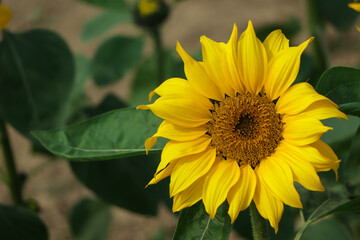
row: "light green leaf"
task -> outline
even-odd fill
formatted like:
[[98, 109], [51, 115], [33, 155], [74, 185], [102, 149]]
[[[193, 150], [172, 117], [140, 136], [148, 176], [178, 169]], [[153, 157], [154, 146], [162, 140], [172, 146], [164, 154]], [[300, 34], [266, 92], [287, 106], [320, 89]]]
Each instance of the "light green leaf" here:
[[143, 47], [143, 43], [141, 38], [137, 38], [121, 36], [117, 36], [109, 39], [104, 42], [99, 48], [96, 53], [91, 65], [92, 74], [94, 78], [95, 82], [98, 86], [102, 86], [110, 84], [118, 80], [124, 76], [130, 69], [136, 65], [140, 59], [142, 52]]
[[44, 30], [34, 30], [20, 34], [14, 34], [7, 31], [3, 32], [3, 40], [0, 44], [0, 116], [25, 136], [30, 137], [30, 130], [34, 130], [49, 129], [65, 125], [66, 117], [66, 107], [70, 100], [71, 90], [74, 84], [74, 62], [72, 54], [64, 41], [56, 34], [52, 32]]
[[122, 9], [118, 11], [108, 10], [107, 10], [91, 19], [87, 22], [85, 24], [83, 28], [82, 35], [82, 40], [86, 42], [92, 40], [97, 37], [104, 33], [119, 23], [129, 22], [133, 19], [131, 19], [131, 14], [130, 10], [126, 9]]
[[[134, 107], [112, 111], [82, 122], [62, 129], [47, 131], [36, 131], [32, 133], [43, 145], [47, 149], [54, 154], [63, 158], [77, 161], [81, 160], [86, 161], [114, 159], [129, 156], [145, 154], [145, 149], [144, 144], [145, 140], [154, 134], [160, 124], [161, 120], [154, 115], [151, 111], [137, 110]], [[160, 141], [150, 152], [160, 152], [164, 145], [164, 141]]]
[[30, 210], [23, 207], [10, 206], [0, 205], [0, 233], [1, 239], [8, 240], [18, 240], [22, 239], [31, 240], [48, 240], [48, 235], [46, 227], [39, 217], [35, 213]]
[[226, 203], [222, 204], [218, 209], [215, 218], [211, 220], [209, 214], [205, 210], [203, 203], [200, 201], [194, 205], [181, 211], [179, 219], [178, 224], [173, 240], [183, 239], [194, 240], [209, 240], [213, 239], [222, 240], [226, 240], [229, 238], [232, 228], [231, 221], [229, 216], [227, 212], [228, 210], [228, 204]]
[[340, 110], [347, 114], [356, 116], [360, 117], [360, 70], [351, 68], [343, 67], [333, 67], [324, 72], [320, 78], [317, 84], [316, 89], [319, 93], [329, 98], [337, 104], [338, 104]]
[[320, 240], [354, 240], [354, 239], [348, 227], [342, 222], [334, 218], [328, 218], [330, 219], [325, 219], [310, 226], [308, 228], [304, 233], [302, 240], [311, 240], [315, 239]]
[[358, 198], [350, 199], [329, 199], [327, 200], [314, 211], [311, 215], [306, 221], [307, 222], [303, 223], [298, 232], [296, 235], [294, 240], [299, 240], [309, 225], [315, 221], [320, 219], [331, 214], [345, 212], [360, 213], [360, 197], [356, 197]]
[[74, 206], [70, 218], [70, 223], [72, 232], [76, 240], [103, 240], [107, 239], [111, 217], [111, 213], [109, 205], [105, 203], [96, 200], [90, 199], [83, 199]]

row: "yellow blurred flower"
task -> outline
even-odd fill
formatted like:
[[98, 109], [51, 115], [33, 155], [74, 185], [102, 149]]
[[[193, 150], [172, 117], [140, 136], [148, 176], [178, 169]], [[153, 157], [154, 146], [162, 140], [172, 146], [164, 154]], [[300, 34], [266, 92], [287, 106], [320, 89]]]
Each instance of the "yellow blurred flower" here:
[[[360, 3], [356, 3], [358, 1], [355, 1], [355, 3], [350, 3], [349, 2], [348, 6], [356, 11], [360, 12]], [[356, 26], [357, 30], [360, 31], [360, 27]]]
[[10, 21], [12, 17], [12, 10], [7, 7], [3, 5], [0, 5], [0, 30], [1, 30], [7, 27], [10, 22]]
[[302, 202], [292, 182], [298, 182], [308, 189], [315, 191], [325, 191], [316, 172], [334, 170], [336, 174], [340, 162], [330, 147], [319, 139], [322, 134], [332, 128], [323, 125], [320, 120], [333, 117], [347, 118], [331, 100], [317, 93], [310, 84], [304, 82], [291, 86], [298, 74], [301, 55], [313, 38], [295, 47], [289, 47], [289, 41], [279, 29], [270, 33], [263, 43], [257, 38], [250, 20], [247, 28], [238, 39], [238, 31], [235, 24], [229, 43], [216, 42], [204, 36], [201, 37], [203, 62], [196, 62], [178, 43], [177, 50], [183, 61], [187, 80], [178, 78], [169, 79], [149, 94], [150, 100], [155, 93], [161, 96], [152, 104], [138, 106], [138, 109], [148, 109], [164, 120], [155, 134], [145, 142], [147, 151], [154, 146], [159, 136], [170, 139], [162, 151], [161, 160], [154, 177], [148, 184], [154, 184], [171, 175], [170, 186], [170, 195], [173, 199], [173, 211], [178, 211], [202, 200], [210, 217], [214, 218], [218, 207], [226, 200], [229, 204], [228, 212], [233, 223], [240, 211], [247, 208], [253, 199], [260, 214], [269, 221], [276, 232], [283, 212], [284, 204], [302, 209]]

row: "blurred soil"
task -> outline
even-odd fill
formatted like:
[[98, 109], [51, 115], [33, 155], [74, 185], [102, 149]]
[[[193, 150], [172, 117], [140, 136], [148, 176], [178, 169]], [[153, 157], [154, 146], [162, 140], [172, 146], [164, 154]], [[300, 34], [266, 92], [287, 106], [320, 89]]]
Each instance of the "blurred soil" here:
[[[296, 17], [300, 19], [302, 26], [306, 26], [306, 19], [304, 1], [298, 0], [289, 1], [283, 0], [189, 0], [179, 3], [173, 11], [164, 27], [164, 42], [167, 47], [175, 48], [176, 40], [180, 42], [186, 50], [193, 51], [200, 49], [199, 37], [205, 35], [217, 41], [227, 41], [235, 21], [241, 31], [245, 30], [249, 18], [253, 21], [255, 27], [277, 22], [285, 21], [292, 17]], [[9, 126], [10, 134], [18, 167], [23, 172], [30, 173], [31, 177], [26, 184], [24, 191], [26, 197], [36, 199], [41, 209], [40, 216], [48, 227], [51, 240], [61, 240], [72, 239], [68, 222], [72, 206], [84, 197], [93, 196], [92, 192], [83, 186], [74, 176], [65, 160], [57, 159], [50, 159], [45, 156], [32, 153], [29, 142], [17, 132]], [[111, 35], [120, 32], [141, 34], [140, 30], [132, 26], [122, 26], [89, 43], [81, 42], [80, 35], [83, 24], [102, 10], [85, 4], [75, 0], [56, 1], [52, 0], [3, 0], [3, 3], [13, 9], [14, 18], [9, 29], [14, 32], [21, 32], [35, 28], [43, 28], [56, 31], [67, 41], [75, 54], [84, 54], [91, 57], [98, 44]], [[167, 232], [170, 239], [176, 226], [177, 220], [163, 205], [159, 211], [159, 217], [147, 217], [114, 207], [114, 215], [108, 239], [115, 240], [147, 240], [157, 231], [161, 229]], [[359, 34], [354, 28], [339, 36], [331, 26], [328, 27], [329, 44], [332, 49], [332, 65], [354, 66], [359, 64]], [[96, 87], [90, 80], [85, 87], [93, 103], [97, 104], [106, 93], [112, 92], [124, 98], [128, 97], [128, 89], [131, 83], [130, 76], [124, 80], [109, 87], [100, 89]], [[8, 191], [4, 185], [0, 183], [0, 203], [10, 203]], [[292, 43], [298, 43], [308, 38], [309, 34], [305, 27]], [[234, 232], [230, 239], [240, 239]]]

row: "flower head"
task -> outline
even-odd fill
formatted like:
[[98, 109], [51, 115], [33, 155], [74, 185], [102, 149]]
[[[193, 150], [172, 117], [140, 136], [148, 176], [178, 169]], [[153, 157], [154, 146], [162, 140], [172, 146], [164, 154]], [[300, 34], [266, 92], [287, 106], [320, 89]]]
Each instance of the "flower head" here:
[[11, 18], [12, 18], [12, 10], [5, 6], [0, 4], [0, 30], [1, 30], [7, 27], [10, 22]]
[[187, 80], [178, 78], [168, 79], [150, 94], [150, 100], [155, 93], [161, 96], [152, 104], [139, 106], [138, 109], [149, 109], [156, 115], [164, 119], [155, 134], [146, 141], [145, 145], [147, 150], [154, 146], [158, 137], [162, 137], [170, 139], [162, 151], [161, 160], [154, 177], [148, 184], [154, 184], [170, 175], [170, 195], [173, 199], [173, 211], [178, 211], [202, 200], [209, 215], [214, 218], [218, 207], [226, 200], [229, 204], [229, 214], [233, 222], [241, 211], [247, 208], [253, 199], [260, 214], [270, 221], [271, 226], [277, 231], [284, 203], [293, 207], [302, 208], [300, 198], [293, 184], [294, 180], [310, 190], [317, 191], [325, 190], [316, 172], [333, 169], [336, 174], [340, 162], [330, 147], [319, 139], [323, 133], [332, 128], [323, 125], [320, 120], [333, 117], [347, 118], [332, 101], [316, 92], [309, 83], [301, 83], [291, 86], [298, 74], [301, 55], [313, 37], [296, 47], [289, 47], [289, 41], [280, 30], [272, 31], [263, 43], [257, 38], [250, 20], [248, 26], [239, 39], [236, 24], [228, 43], [215, 42], [205, 36], [201, 37], [203, 61], [197, 62], [187, 54], [178, 43], [177, 50], [184, 62]]

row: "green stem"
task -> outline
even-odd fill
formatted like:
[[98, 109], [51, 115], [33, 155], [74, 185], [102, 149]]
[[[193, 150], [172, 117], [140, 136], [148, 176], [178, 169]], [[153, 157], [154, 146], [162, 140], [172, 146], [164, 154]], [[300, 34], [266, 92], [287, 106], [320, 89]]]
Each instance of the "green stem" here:
[[154, 42], [155, 49], [157, 57], [158, 79], [158, 83], [160, 84], [165, 80], [164, 77], [164, 66], [165, 62], [164, 55], [164, 51], [161, 33], [159, 28], [155, 28], [151, 30], [152, 37]]
[[22, 195], [21, 194], [21, 189], [19, 179], [19, 177], [16, 170], [16, 167], [13, 155], [11, 148], [7, 131], [5, 124], [5, 123], [1, 118], [0, 121], [0, 127], [1, 141], [3, 149], [4, 158], [5, 166], [7, 171], [8, 179], [8, 184], [13, 202], [17, 205], [23, 205]]
[[320, 73], [324, 72], [330, 65], [329, 60], [326, 41], [324, 31], [325, 33], [325, 23], [323, 18], [321, 17], [319, 5], [319, 1], [311, 0], [306, 0], [306, 3], [308, 12], [308, 16], [309, 26], [311, 33], [315, 38], [312, 45], [314, 57], [316, 62], [317, 68]]
[[257, 210], [257, 209], [254, 202], [253, 201], [250, 205], [250, 210], [251, 220], [253, 232], [253, 236], [254, 240], [265, 240], [269, 239], [268, 235], [267, 226], [266, 220], [263, 218], [262, 217]]

